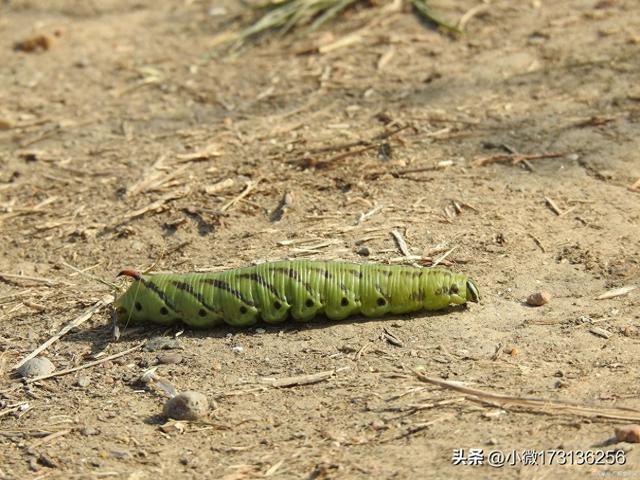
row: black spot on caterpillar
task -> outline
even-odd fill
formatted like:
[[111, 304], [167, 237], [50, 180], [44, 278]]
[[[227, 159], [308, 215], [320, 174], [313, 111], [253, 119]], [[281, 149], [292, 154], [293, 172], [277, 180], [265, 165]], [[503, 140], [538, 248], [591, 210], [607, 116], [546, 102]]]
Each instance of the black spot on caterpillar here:
[[341, 320], [353, 315], [379, 317], [389, 313], [400, 314], [422, 310], [437, 310], [450, 306], [479, 301], [479, 291], [474, 282], [465, 275], [438, 268], [423, 268], [409, 266], [302, 260], [269, 262], [254, 266], [210, 273], [144, 275], [126, 269], [118, 274], [133, 277], [133, 283], [115, 303], [118, 320], [135, 323], [145, 321], [166, 325], [182, 322], [193, 327], [209, 327], [225, 323], [234, 326], [250, 326], [261, 320], [270, 323], [283, 322], [290, 314], [295, 320], [307, 321], [321, 314], [332, 320]]

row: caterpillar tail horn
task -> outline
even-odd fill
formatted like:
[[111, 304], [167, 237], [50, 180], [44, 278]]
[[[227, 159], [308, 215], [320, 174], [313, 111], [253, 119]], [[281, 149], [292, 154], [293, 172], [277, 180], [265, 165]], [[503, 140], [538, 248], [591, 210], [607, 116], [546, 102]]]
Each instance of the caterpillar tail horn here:
[[126, 269], [119, 272], [116, 277], [124, 276], [128, 276], [133, 278], [136, 280], [140, 280], [143, 276], [138, 272], [139, 271]]

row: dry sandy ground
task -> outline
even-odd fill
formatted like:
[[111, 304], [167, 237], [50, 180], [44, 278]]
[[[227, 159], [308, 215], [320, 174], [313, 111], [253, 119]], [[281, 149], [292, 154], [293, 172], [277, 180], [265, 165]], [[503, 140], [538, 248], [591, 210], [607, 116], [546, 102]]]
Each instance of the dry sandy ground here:
[[[640, 297], [637, 291], [607, 300], [594, 300], [607, 290], [638, 284], [640, 277], [640, 193], [629, 188], [640, 176], [640, 13], [636, 0], [494, 1], [469, 20], [465, 37], [453, 39], [421, 24], [411, 13], [362, 9], [302, 40], [276, 37], [230, 57], [212, 48], [214, 35], [239, 22], [240, 5], [197, 1], [6, 1], [0, 12], [0, 478], [262, 478], [450, 478], [459, 476], [522, 478], [640, 478], [640, 447], [631, 443], [606, 444], [617, 426], [639, 420]], [[94, 367], [24, 386], [10, 372], [17, 362], [111, 290], [92, 277], [111, 282], [122, 267], [183, 272], [234, 267], [265, 259], [304, 258], [387, 261], [402, 257], [390, 232], [396, 228], [425, 265], [451, 250], [444, 263], [475, 278], [482, 290], [483, 302], [468, 309], [367, 321], [361, 319], [241, 330], [184, 331], [178, 338], [182, 363], [159, 366], [157, 373], [181, 390], [196, 389], [217, 404], [205, 422], [164, 425], [162, 392], [135, 382], [162, 352], [136, 351]], [[112, 341], [108, 307], [43, 352], [61, 371], [132, 348], [145, 339], [178, 333], [157, 328], [127, 330], [118, 342]], [[578, 455], [566, 465], [453, 466], [453, 452], [460, 448], [490, 451], [559, 450], [623, 452], [625, 465], [578, 465]], [[478, 397], [421, 382], [413, 372], [417, 367], [430, 377], [501, 395], [576, 402], [584, 407], [524, 405], [497, 399], [478, 404]], [[334, 370], [332, 377], [311, 385], [272, 389], [264, 379], [315, 373]], [[471, 0], [432, 2], [443, 16], [456, 20], [478, 4]], [[49, 38], [48, 50], [28, 53], [14, 50], [14, 43], [39, 35]], [[539, 288], [554, 295], [549, 305], [532, 309], [522, 301]], [[272, 217], [285, 193], [293, 200], [279, 221]], [[344, 47], [334, 44], [355, 31], [360, 36]], [[368, 259], [357, 253], [364, 245], [372, 251]], [[248, 195], [229, 205], [249, 185]], [[401, 341], [391, 344], [384, 329]]]

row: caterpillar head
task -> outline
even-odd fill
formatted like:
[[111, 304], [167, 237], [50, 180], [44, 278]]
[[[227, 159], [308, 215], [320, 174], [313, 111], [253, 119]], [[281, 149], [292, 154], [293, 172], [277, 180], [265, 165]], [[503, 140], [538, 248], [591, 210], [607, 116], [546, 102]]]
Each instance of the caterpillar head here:
[[466, 285], [466, 297], [467, 301], [478, 303], [480, 302], [480, 295], [479, 290], [477, 286], [473, 280], [467, 278]]
[[115, 309], [116, 321], [128, 324], [136, 324], [154, 318], [161, 318], [166, 317], [169, 324], [169, 312], [164, 302], [154, 289], [155, 284], [143, 277], [139, 272], [132, 270], [123, 270], [117, 276], [131, 276], [134, 280], [127, 290], [115, 301]]

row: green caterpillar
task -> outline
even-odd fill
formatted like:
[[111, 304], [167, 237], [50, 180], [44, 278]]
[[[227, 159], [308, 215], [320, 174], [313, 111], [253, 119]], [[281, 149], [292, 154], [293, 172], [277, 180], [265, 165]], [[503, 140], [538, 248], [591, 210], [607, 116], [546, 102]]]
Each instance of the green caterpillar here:
[[260, 319], [268, 323], [283, 322], [290, 314], [295, 320], [308, 321], [320, 313], [332, 320], [340, 320], [359, 314], [369, 317], [378, 317], [389, 313], [399, 314], [421, 310], [438, 310], [448, 306], [480, 301], [476, 284], [464, 274], [457, 274], [441, 268], [422, 268], [409, 266], [302, 260], [269, 262], [254, 266], [210, 273], [144, 275], [127, 269], [118, 274], [133, 277], [135, 281], [115, 303], [117, 320], [134, 323], [148, 321], [169, 326], [180, 321], [192, 327], [210, 327], [224, 323], [239, 327], [252, 326]]

